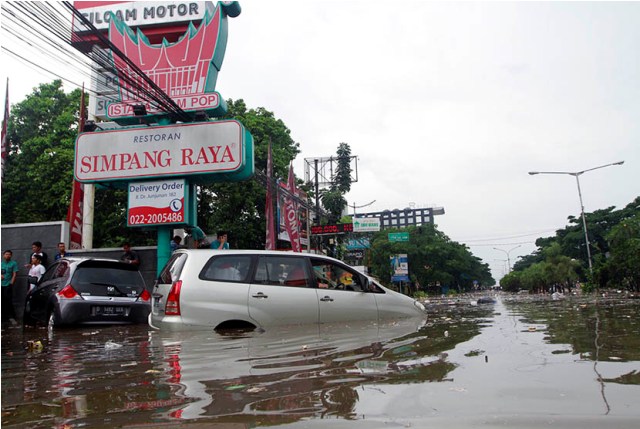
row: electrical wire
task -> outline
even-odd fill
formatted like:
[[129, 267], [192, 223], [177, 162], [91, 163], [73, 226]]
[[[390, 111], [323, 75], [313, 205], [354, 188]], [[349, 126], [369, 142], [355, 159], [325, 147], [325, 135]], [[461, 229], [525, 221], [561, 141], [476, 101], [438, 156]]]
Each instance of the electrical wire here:
[[[75, 75], [88, 77], [97, 91], [89, 88], [88, 92], [116, 101], [121, 90], [132, 98], [149, 104], [153, 109], [166, 113], [175, 121], [189, 122], [193, 119], [129, 58], [122, 52], [80, 12], [68, 1], [62, 2], [2, 2], [2, 30], [3, 50], [13, 57], [24, 63], [79, 87], [78, 83], [64, 77], [64, 73], [55, 71], [54, 64], [71, 71]], [[87, 47], [86, 43], [78, 43], [73, 31], [89, 35], [99, 41], [104, 48], [82, 49]], [[11, 50], [4, 46], [8, 39], [17, 47]], [[110, 75], [115, 78], [99, 80], [99, 76]]]

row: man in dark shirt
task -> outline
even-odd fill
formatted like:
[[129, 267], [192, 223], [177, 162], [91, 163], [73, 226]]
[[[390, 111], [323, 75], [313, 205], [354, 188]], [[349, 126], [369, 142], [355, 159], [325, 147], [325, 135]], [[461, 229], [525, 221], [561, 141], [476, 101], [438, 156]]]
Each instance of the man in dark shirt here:
[[123, 250], [124, 252], [120, 258], [120, 260], [134, 265], [139, 267], [140, 263], [140, 260], [138, 255], [135, 251], [131, 249], [130, 243], [126, 242], [123, 245]]

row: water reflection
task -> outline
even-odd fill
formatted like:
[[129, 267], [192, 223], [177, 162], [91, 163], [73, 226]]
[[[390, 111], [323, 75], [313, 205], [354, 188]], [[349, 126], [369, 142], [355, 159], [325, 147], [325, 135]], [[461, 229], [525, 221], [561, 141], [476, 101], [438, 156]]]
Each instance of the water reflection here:
[[546, 324], [547, 342], [570, 347], [571, 353], [578, 354], [580, 359], [593, 360], [606, 361], [640, 361], [640, 321], [639, 316], [640, 302], [634, 300], [614, 299], [591, 301], [576, 298], [557, 301], [538, 299], [523, 301], [514, 299], [505, 301], [505, 305], [512, 311], [523, 315], [523, 322], [533, 324]]
[[368, 323], [325, 325], [318, 327], [284, 327], [232, 337], [219, 337], [213, 333], [169, 333], [153, 332], [150, 337], [154, 350], [161, 351], [166, 383], [177, 385], [176, 395], [192, 401], [188, 405], [176, 407], [164, 414], [185, 419], [207, 417], [227, 421], [241, 415], [248, 416], [253, 423], [260, 423], [292, 421], [302, 418], [335, 416], [345, 419], [357, 418], [355, 410], [359, 397], [358, 391], [364, 384], [404, 384], [443, 381], [456, 365], [448, 361], [445, 351], [479, 333], [479, 325], [470, 320], [459, 320], [453, 325], [412, 320], [404, 320], [377, 325]]
[[[469, 300], [429, 307], [429, 321], [399, 321], [380, 325], [363, 323], [301, 327], [284, 327], [263, 332], [217, 334], [213, 332], [179, 333], [149, 332], [146, 326], [110, 327], [61, 330], [50, 336], [46, 329], [2, 329], [2, 426], [59, 428], [193, 425], [254, 427], [258, 425], [321, 422], [394, 422], [421, 427], [436, 417], [443, 424], [468, 420], [471, 426], [491, 416], [501, 416], [503, 422], [517, 422], [508, 415], [534, 419], [538, 416], [586, 416], [586, 422], [604, 423], [593, 416], [637, 422], [638, 414], [633, 399], [638, 395], [640, 353], [638, 312], [640, 301], [602, 301], [597, 304], [572, 298], [564, 301], [500, 299], [496, 304], [471, 306]], [[620, 428], [620, 420], [608, 420], [610, 427]]]

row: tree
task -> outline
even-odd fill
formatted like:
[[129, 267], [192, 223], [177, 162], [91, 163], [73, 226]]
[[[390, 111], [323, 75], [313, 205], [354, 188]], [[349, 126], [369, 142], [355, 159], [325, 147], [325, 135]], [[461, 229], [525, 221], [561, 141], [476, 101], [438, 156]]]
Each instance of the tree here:
[[60, 79], [48, 84], [41, 84], [24, 101], [12, 106], [7, 135], [10, 146], [5, 169], [5, 175], [2, 185], [2, 223], [23, 223], [65, 220], [71, 194], [73, 177], [74, 144], [77, 133], [78, 114], [81, 91], [76, 89], [69, 94], [65, 94]]
[[[520, 276], [513, 275], [505, 280], [510, 285], [516, 284], [516, 277], [524, 283], [535, 276], [537, 281], [528, 281], [529, 286], [535, 284], [547, 286], [557, 283], [564, 284], [575, 281], [576, 277], [586, 283], [588, 279], [596, 282], [599, 287], [623, 287], [633, 290], [638, 289], [637, 265], [637, 240], [640, 240], [640, 234], [634, 225], [640, 214], [640, 196], [620, 210], [610, 207], [585, 214], [593, 265], [593, 277], [590, 276], [582, 218], [572, 216], [568, 217], [569, 225], [557, 231], [554, 237], [537, 238], [536, 243], [538, 249], [532, 254], [521, 258], [514, 266], [514, 272], [522, 272]], [[538, 277], [540, 266], [533, 270], [536, 265], [546, 263], [546, 277]], [[589, 284], [590, 289], [596, 284]]]
[[640, 216], [636, 215], [623, 220], [611, 230], [607, 237], [610, 249], [610, 254], [606, 261], [596, 274], [596, 281], [598, 281], [601, 287], [621, 287], [636, 292], [640, 292]]
[[344, 196], [351, 188], [351, 168], [350, 164], [351, 158], [351, 150], [349, 145], [343, 142], [339, 144], [337, 151], [337, 162], [336, 171], [333, 176], [329, 188], [324, 190], [320, 191], [320, 197], [323, 207], [328, 213], [327, 223], [331, 224], [336, 223], [342, 216], [343, 211], [347, 206], [347, 202]]
[[[378, 277], [383, 283], [388, 284], [391, 276], [390, 257], [397, 254], [407, 254], [409, 263], [410, 280], [422, 288], [439, 292], [441, 286], [448, 286], [461, 291], [466, 290], [473, 290], [474, 281], [483, 286], [487, 287], [495, 284], [487, 264], [482, 263], [479, 258], [473, 256], [467, 247], [459, 243], [452, 241], [434, 225], [413, 226], [401, 229], [386, 229], [375, 234], [372, 239], [370, 254], [370, 267], [374, 276]], [[388, 233], [402, 231], [409, 233], [409, 242], [392, 242], [388, 240]]]

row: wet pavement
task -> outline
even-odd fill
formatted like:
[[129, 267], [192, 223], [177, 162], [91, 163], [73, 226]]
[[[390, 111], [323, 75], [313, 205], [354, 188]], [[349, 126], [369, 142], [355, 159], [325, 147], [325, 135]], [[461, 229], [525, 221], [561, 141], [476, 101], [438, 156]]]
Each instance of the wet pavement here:
[[404, 320], [381, 324], [361, 323], [278, 328], [263, 332], [237, 333], [193, 332], [170, 333], [151, 331], [145, 326], [117, 326], [56, 330], [2, 327], [2, 427], [65, 428], [94, 427], [185, 427], [246, 428], [259, 426], [328, 427], [587, 427], [636, 428], [640, 419], [640, 300], [569, 298], [562, 300], [504, 295], [494, 304], [472, 305], [470, 298], [429, 303], [429, 320]]

